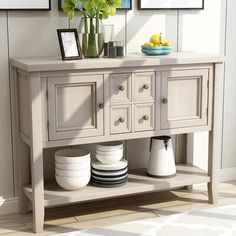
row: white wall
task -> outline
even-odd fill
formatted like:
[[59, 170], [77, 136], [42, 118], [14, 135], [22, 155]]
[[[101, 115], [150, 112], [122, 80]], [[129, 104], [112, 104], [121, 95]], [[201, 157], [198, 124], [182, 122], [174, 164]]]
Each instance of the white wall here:
[[[9, 71], [8, 58], [13, 57], [38, 56], [51, 56], [60, 55], [56, 31], [57, 28], [63, 28], [68, 27], [68, 21], [65, 15], [57, 10], [57, 0], [52, 0], [52, 11], [0, 11], [0, 84], [0, 155], [0, 215], [6, 207], [1, 207], [2, 202], [1, 198], [10, 199], [16, 197], [14, 189], [14, 185], [11, 135], [10, 112]], [[120, 40], [124, 40], [127, 52], [135, 52], [140, 51], [140, 45], [149, 39], [151, 34], [162, 32], [168, 40], [173, 42], [175, 50], [185, 50], [221, 53], [224, 36], [222, 28], [222, 21], [224, 26], [225, 11], [224, 4], [227, 0], [205, 0], [205, 10], [201, 11], [179, 11], [175, 10], [171, 11], [137, 11], [137, 1], [133, 0], [133, 11], [119, 11], [116, 15], [105, 22], [105, 24], [114, 24], [115, 28], [115, 39]], [[131, 160], [131, 166], [145, 166], [147, 163], [149, 139], [127, 141], [128, 154], [132, 154], [139, 159], [138, 163]], [[46, 176], [50, 178], [53, 162], [53, 158], [45, 158]], [[78, 26], [79, 18], [72, 22], [72, 26]], [[51, 156], [54, 150], [46, 150], [47, 156]], [[221, 159], [227, 163], [222, 166], [228, 166], [229, 159]], [[232, 162], [230, 165], [236, 166], [236, 162]], [[16, 210], [17, 206], [16, 204], [12, 211]], [[229, 0], [232, 4], [235, 0]]]
[[236, 141], [235, 137], [236, 123], [236, 113], [235, 109], [236, 93], [236, 32], [235, 28], [236, 16], [235, 12], [236, 8], [236, 0], [227, 0], [227, 21], [226, 42], [227, 40], [226, 48], [226, 52], [227, 58], [226, 56], [225, 79], [225, 91], [224, 114], [224, 133], [222, 162], [222, 168], [232, 168], [236, 167]]

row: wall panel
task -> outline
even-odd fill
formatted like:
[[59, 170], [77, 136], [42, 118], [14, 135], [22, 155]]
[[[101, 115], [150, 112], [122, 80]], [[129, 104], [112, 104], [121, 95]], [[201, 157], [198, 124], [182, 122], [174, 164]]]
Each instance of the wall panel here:
[[9, 73], [8, 56], [7, 19], [7, 13], [4, 11], [0, 11], [0, 200], [1, 196], [5, 198], [14, 197], [13, 184], [13, 174], [12, 153], [11, 127], [10, 106], [10, 102], [9, 79]]
[[236, 95], [236, 39], [236, 32], [235, 28], [236, 16], [235, 12], [236, 8], [236, 0], [227, 0], [227, 6], [228, 12], [227, 17], [226, 46], [226, 54], [225, 79], [225, 91], [224, 114], [224, 118], [223, 145], [222, 164], [222, 168], [231, 168], [236, 167], [236, 148], [235, 141], [236, 119], [236, 111], [235, 107]]

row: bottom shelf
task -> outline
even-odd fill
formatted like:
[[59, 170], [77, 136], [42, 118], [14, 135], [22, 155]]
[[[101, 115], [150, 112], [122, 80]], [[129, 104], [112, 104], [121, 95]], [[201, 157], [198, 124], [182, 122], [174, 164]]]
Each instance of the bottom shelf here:
[[[175, 188], [196, 184], [205, 183], [210, 182], [210, 178], [205, 171], [193, 166], [187, 165], [177, 165], [177, 173], [175, 177], [169, 178], [156, 178], [150, 177], [146, 175], [146, 169], [142, 169], [130, 171], [128, 179], [128, 183], [123, 186], [115, 188], [105, 188], [95, 187], [91, 185], [86, 186], [82, 189], [75, 191], [67, 191], [59, 187], [56, 182], [52, 181], [45, 182], [44, 198], [45, 200], [45, 207], [50, 207], [62, 205], [72, 203], [103, 199], [107, 198], [123, 196], [132, 195], [134, 194], [168, 190]], [[24, 189], [25, 194], [32, 200], [32, 187], [27, 185]]]

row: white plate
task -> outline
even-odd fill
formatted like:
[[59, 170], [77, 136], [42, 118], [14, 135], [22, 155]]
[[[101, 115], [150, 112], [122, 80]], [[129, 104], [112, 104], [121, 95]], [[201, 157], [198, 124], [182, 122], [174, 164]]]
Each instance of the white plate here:
[[91, 163], [92, 167], [96, 169], [97, 170], [113, 170], [111, 171], [117, 170], [121, 170], [127, 167], [128, 163], [127, 160], [123, 159], [118, 162], [114, 163], [115, 164], [106, 165], [98, 161], [94, 161]]
[[123, 143], [122, 143], [118, 141], [112, 141], [114, 142], [101, 143], [96, 145], [96, 149], [102, 151], [111, 151], [123, 149]]
[[103, 177], [105, 178], [99, 177], [92, 175], [92, 179], [95, 179], [97, 181], [103, 181], [108, 182], [121, 181], [127, 179], [128, 175], [127, 173], [126, 175], [124, 175], [120, 177]]
[[101, 170], [102, 171], [94, 170], [96, 169], [91, 169], [91, 172], [94, 174], [101, 176], [115, 176], [113, 177], [117, 176], [122, 175], [126, 173], [127, 173], [128, 169], [129, 168], [125, 168], [125, 169], [118, 171], [120, 170], [116, 171], [113, 171], [105, 172]]

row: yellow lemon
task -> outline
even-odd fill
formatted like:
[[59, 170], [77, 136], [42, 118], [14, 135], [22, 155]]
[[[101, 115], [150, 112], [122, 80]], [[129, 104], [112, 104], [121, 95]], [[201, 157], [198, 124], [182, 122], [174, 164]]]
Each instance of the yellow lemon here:
[[155, 34], [151, 36], [150, 41], [150, 42], [154, 44], [158, 44], [159, 42], [160, 35], [159, 34]]
[[149, 46], [149, 43], [145, 42], [147, 43], [144, 43], [144, 46]]
[[154, 45], [155, 44], [151, 42], [150, 41], [148, 46], [153, 47]]
[[171, 46], [172, 44], [172, 43], [167, 41], [166, 43], [165, 41], [165, 46]]

